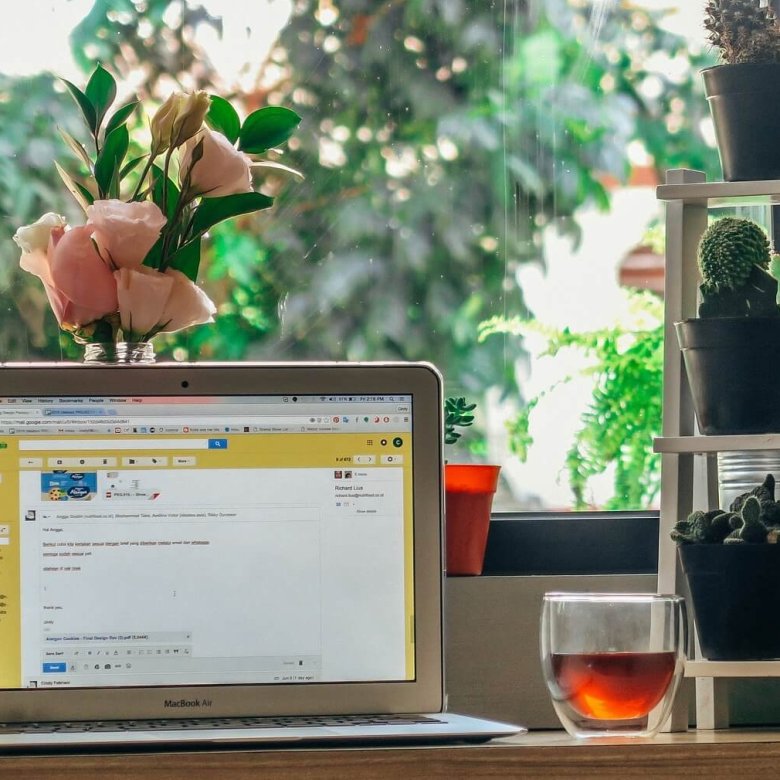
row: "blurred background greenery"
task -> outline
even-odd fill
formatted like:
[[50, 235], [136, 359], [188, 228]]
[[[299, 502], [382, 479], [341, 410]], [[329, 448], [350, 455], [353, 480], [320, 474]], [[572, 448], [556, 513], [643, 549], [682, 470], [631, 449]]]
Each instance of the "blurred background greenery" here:
[[[720, 177], [716, 154], [702, 133], [707, 109], [696, 74], [711, 58], [662, 25], [662, 15], [639, 2], [592, 0], [295, 0], [286, 19], [278, 1], [269, 3], [269, 18], [281, 19], [278, 40], [230, 79], [202, 41], [225, 41], [227, 17], [244, 4], [172, 0], [96, 0], [68, 35], [74, 61], [85, 75], [100, 61], [154, 107], [174, 88], [203, 88], [222, 94], [246, 113], [269, 102], [290, 106], [304, 118], [283, 160], [305, 173], [305, 180], [267, 178], [262, 190], [277, 197], [275, 209], [219, 226], [208, 243], [202, 278], [219, 311], [215, 323], [159, 339], [157, 353], [164, 359], [269, 359], [432, 360], [444, 371], [448, 394], [514, 399], [521, 412], [528, 402], [517, 379], [525, 348], [522, 331], [505, 328], [480, 341], [479, 324], [493, 317], [533, 319], [516, 276], [522, 265], [545, 263], [542, 233], [556, 229], [578, 240], [578, 216], [584, 208], [610, 209], [610, 185], [628, 182], [632, 171], [631, 149], [640, 149], [659, 178], [667, 168], [692, 167]], [[37, 280], [19, 271], [13, 231], [51, 210], [80, 219], [56, 173], [52, 162], [69, 160], [56, 126], [83, 136], [75, 107], [51, 73], [22, 76], [0, 73], [0, 357], [5, 360], [76, 359], [79, 351], [59, 333]], [[587, 464], [572, 467], [572, 487], [581, 505], [590, 469], [640, 447], [616, 479], [611, 508], [647, 506], [656, 495], [650, 437], [660, 423], [659, 364], [655, 382], [632, 383], [631, 377], [603, 384], [601, 392], [616, 398], [633, 386], [640, 427]], [[606, 405], [597, 397], [587, 410], [597, 431]], [[648, 350], [659, 349], [657, 322], [646, 329]], [[572, 439], [575, 452], [587, 455], [599, 442]], [[584, 335], [580, 346], [596, 348], [599, 334]], [[471, 445], [475, 454], [486, 450], [478, 432]]]

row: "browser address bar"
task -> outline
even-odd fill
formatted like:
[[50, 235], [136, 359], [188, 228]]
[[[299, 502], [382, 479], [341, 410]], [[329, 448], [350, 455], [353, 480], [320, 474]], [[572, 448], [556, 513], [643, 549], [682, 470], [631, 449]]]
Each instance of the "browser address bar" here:
[[227, 449], [227, 439], [158, 439], [139, 439], [127, 440], [123, 439], [83, 440], [23, 440], [19, 442], [19, 449], [23, 451], [81, 451], [132, 450], [178, 450]]

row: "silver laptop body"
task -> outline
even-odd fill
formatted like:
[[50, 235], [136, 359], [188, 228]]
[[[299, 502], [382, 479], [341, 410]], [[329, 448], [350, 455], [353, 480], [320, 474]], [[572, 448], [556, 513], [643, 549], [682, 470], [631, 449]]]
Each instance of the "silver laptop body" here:
[[5, 365], [0, 375], [0, 751], [108, 745], [234, 744], [385, 740], [485, 739], [518, 733], [519, 727], [445, 713], [442, 630], [442, 395], [440, 375], [428, 364], [216, 364], [139, 366]]

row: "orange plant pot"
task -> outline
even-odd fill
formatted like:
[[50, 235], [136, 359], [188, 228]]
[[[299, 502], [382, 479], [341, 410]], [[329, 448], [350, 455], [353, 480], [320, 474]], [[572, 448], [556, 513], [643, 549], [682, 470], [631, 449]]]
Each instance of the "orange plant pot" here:
[[445, 464], [446, 556], [447, 573], [451, 575], [478, 575], [482, 573], [493, 499], [497, 486], [501, 466], [472, 464]]

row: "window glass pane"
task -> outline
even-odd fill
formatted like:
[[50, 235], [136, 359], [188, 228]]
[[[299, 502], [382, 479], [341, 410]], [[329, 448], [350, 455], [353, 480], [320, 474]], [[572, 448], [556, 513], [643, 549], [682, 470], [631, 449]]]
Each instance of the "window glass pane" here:
[[[20, 270], [13, 231], [52, 210], [81, 225], [84, 217], [54, 169], [55, 160], [73, 176], [84, 174], [58, 130], [87, 141], [76, 106], [56, 74], [82, 86], [98, 61], [119, 81], [119, 101], [138, 93], [148, 117], [173, 89], [202, 89], [229, 98], [243, 116], [269, 103], [291, 107], [303, 118], [292, 139], [269, 157], [304, 172], [303, 180], [277, 169], [256, 171], [256, 188], [276, 198], [274, 208], [220, 224], [205, 241], [199, 279], [219, 308], [215, 323], [156, 339], [161, 359], [269, 359], [432, 360], [444, 372], [447, 394], [477, 402], [476, 421], [448, 451], [450, 460], [490, 460], [504, 464], [498, 508], [647, 508], [657, 505], [658, 465], [650, 444], [660, 425], [661, 337], [663, 228], [653, 189], [668, 168], [691, 167], [721, 177], [698, 71], [715, 60], [702, 35], [701, 5], [687, 0], [404, 0], [274, 0], [240, 3], [229, 0], [25, 0], [0, 29], [0, 355], [5, 359], [78, 359], [81, 349], [58, 330], [39, 280]], [[133, 131], [143, 138], [149, 119], [139, 117]]]

